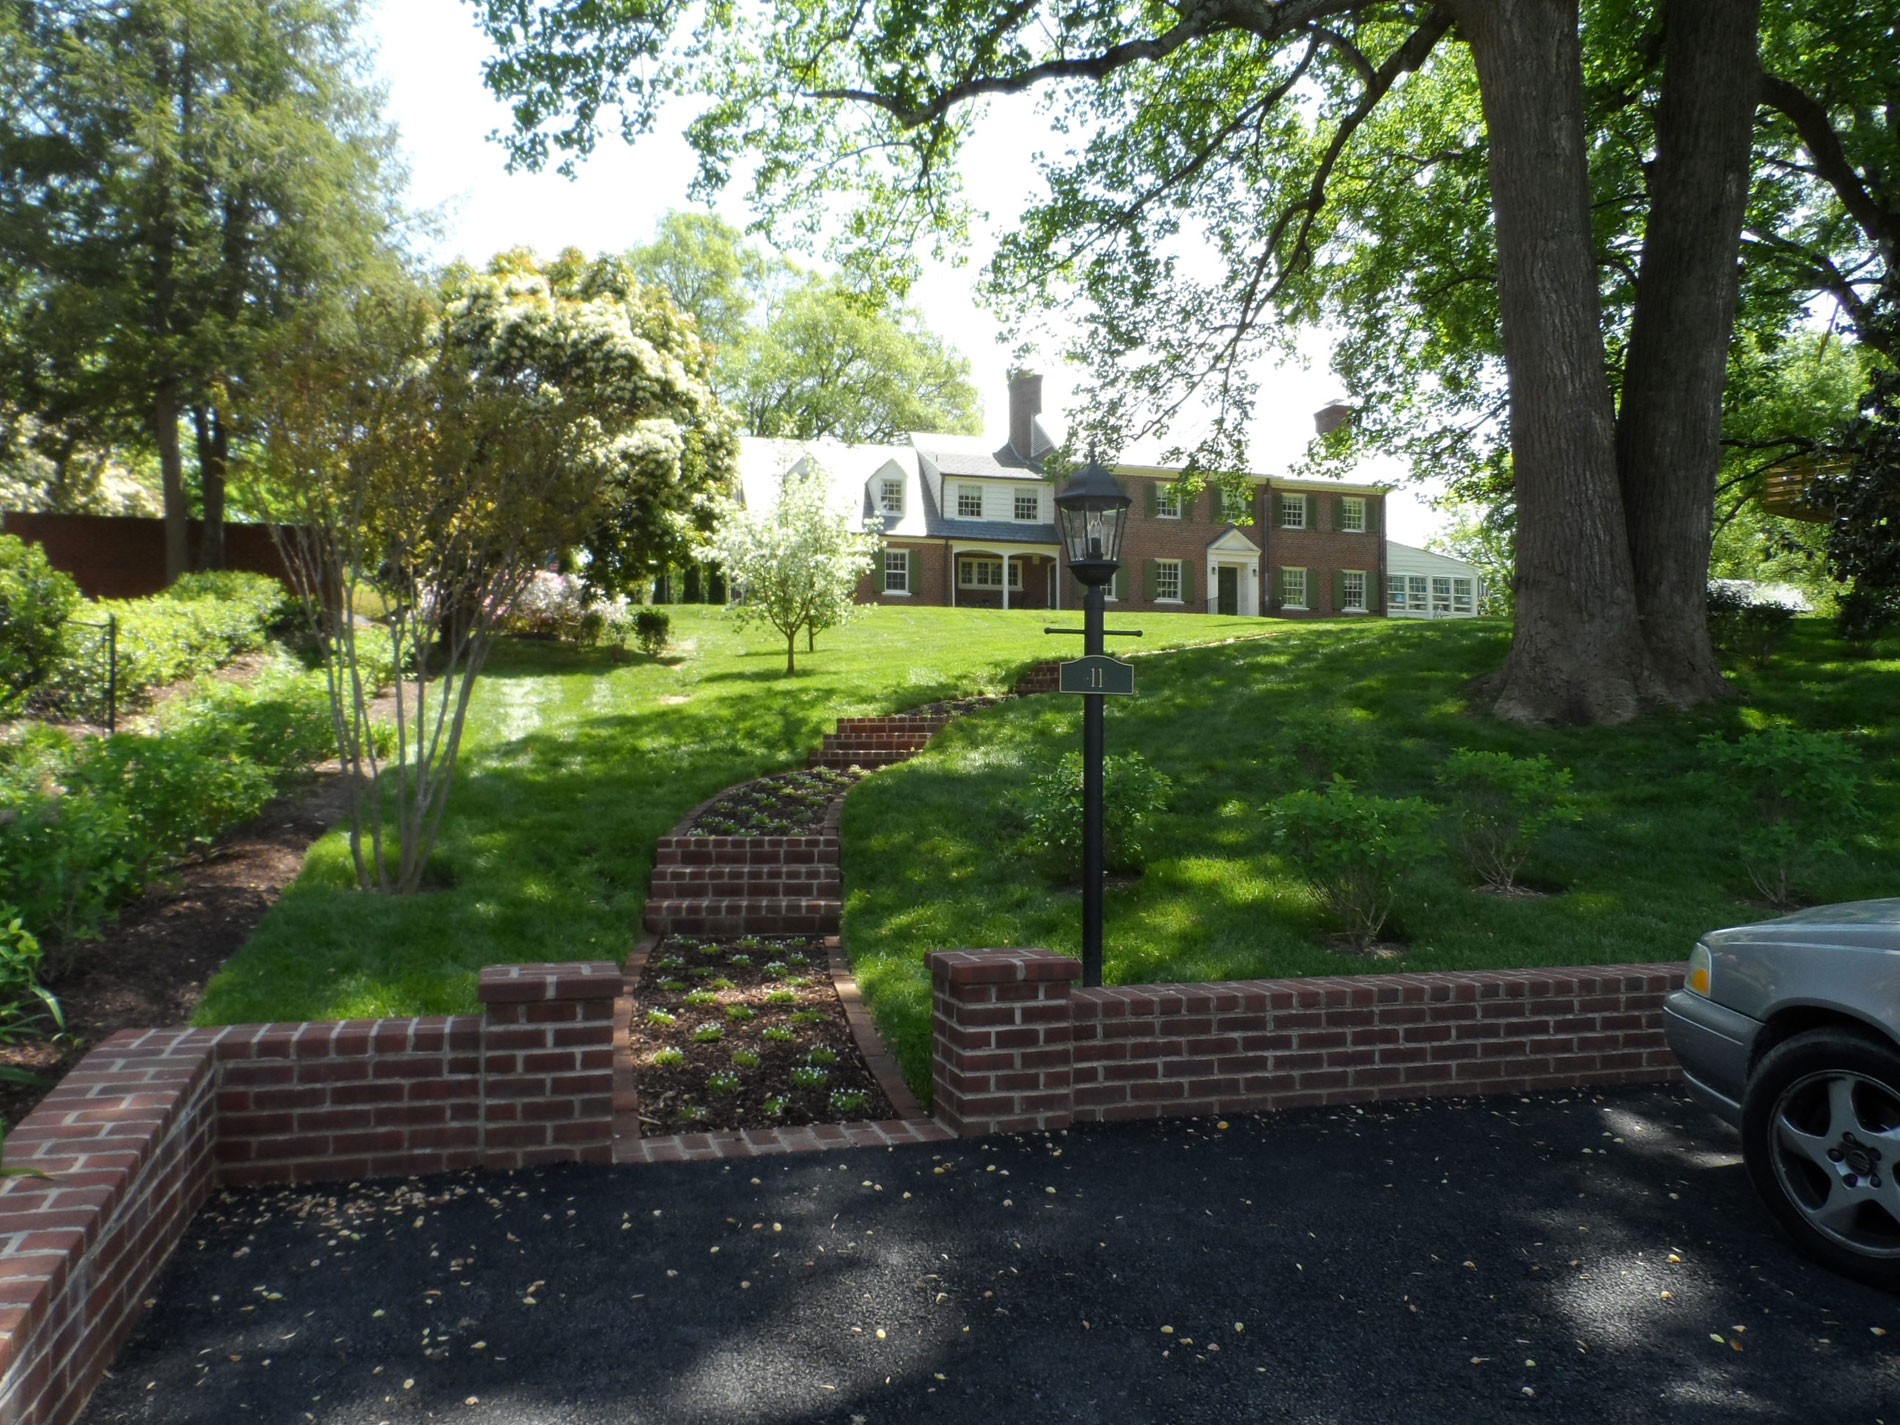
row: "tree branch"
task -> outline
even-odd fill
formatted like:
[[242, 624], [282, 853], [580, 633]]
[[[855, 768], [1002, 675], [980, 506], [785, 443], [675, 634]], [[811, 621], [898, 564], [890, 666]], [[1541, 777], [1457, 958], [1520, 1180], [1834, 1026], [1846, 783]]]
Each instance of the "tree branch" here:
[[1763, 74], [1761, 102], [1787, 117], [1814, 163], [1815, 171], [1832, 189], [1890, 266], [1900, 261], [1900, 214], [1885, 208], [1852, 165], [1824, 107], [1796, 85], [1772, 75]]

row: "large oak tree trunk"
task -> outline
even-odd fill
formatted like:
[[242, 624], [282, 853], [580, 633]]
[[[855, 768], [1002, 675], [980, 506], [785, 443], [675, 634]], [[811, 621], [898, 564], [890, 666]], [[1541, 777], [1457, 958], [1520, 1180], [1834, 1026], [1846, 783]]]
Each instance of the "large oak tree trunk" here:
[[1484, 686], [1498, 716], [1517, 721], [1618, 722], [1634, 717], [1651, 693], [1617, 472], [1613, 410], [1605, 377], [1586, 152], [1577, 0], [1446, 0], [1474, 54], [1487, 126], [1518, 515], [1515, 630], [1509, 660]]
[[1705, 608], [1713, 500], [1721, 452], [1722, 395], [1738, 285], [1739, 240], [1748, 188], [1753, 120], [1758, 90], [1757, 33], [1760, 0], [1668, 0], [1663, 81], [1657, 120], [1657, 153], [1649, 174], [1650, 207], [1636, 286], [1636, 300], [1616, 435], [1637, 602], [1658, 695], [1683, 707], [1728, 694], [1709, 638]]
[[229, 431], [217, 412], [200, 408], [193, 412], [203, 505], [203, 529], [199, 555], [199, 568], [219, 571], [227, 566], [224, 520], [225, 501], [229, 459]]

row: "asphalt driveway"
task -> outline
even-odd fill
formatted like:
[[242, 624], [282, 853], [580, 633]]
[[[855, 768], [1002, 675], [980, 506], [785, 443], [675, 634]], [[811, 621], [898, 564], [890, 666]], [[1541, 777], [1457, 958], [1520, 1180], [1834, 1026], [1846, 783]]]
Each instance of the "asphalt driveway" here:
[[1803, 1421], [1900, 1423], [1900, 1301], [1814, 1268], [1778, 1240], [1747, 1188], [1730, 1131], [1672, 1090], [1417, 1103], [1069, 1131], [1064, 1134], [730, 1162], [424, 1178], [406, 1184], [230, 1193], [199, 1215], [85, 1421], [593, 1425], [597, 1422], [1154, 1422]]

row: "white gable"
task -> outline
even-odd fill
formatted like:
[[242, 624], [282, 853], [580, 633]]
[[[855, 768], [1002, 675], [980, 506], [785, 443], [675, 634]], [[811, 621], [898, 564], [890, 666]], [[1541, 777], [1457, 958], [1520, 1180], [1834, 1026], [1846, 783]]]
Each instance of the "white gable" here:
[[1481, 573], [1475, 566], [1447, 555], [1394, 542], [1387, 541], [1387, 571], [1391, 574], [1410, 574], [1482, 578]]

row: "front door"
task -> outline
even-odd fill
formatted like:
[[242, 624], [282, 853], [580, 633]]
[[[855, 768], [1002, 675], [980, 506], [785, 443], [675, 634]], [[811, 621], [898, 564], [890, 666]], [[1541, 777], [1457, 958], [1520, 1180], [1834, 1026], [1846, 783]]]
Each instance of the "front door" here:
[[1239, 602], [1238, 593], [1238, 570], [1235, 566], [1228, 565], [1217, 567], [1217, 613], [1224, 615], [1237, 615]]

